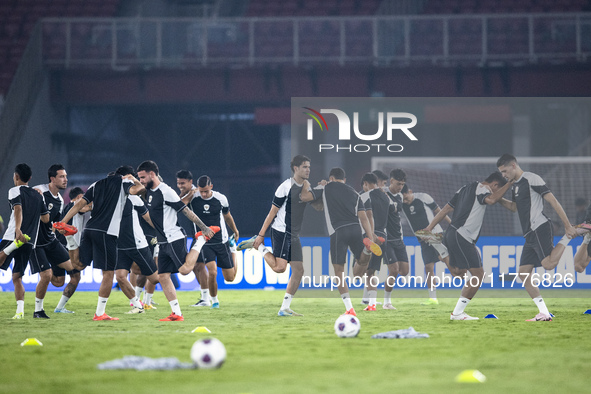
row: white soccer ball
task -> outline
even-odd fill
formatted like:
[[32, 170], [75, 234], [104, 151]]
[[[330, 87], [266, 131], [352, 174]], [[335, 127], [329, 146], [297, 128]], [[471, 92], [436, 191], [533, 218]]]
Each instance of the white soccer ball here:
[[199, 369], [212, 369], [221, 367], [226, 358], [226, 349], [222, 342], [214, 338], [205, 338], [197, 341], [192, 346], [190, 355], [192, 360]]
[[345, 338], [349, 338], [356, 337], [360, 330], [360, 322], [358, 318], [354, 316], [350, 315], [342, 315], [337, 318], [334, 326], [335, 332], [337, 336]]

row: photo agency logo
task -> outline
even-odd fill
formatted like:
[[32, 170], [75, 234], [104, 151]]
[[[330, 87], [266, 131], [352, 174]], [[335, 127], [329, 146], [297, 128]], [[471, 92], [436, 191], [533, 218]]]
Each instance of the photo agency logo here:
[[[418, 141], [417, 137], [409, 130], [418, 124], [416, 116], [407, 112], [376, 112], [368, 111], [368, 119], [374, 118], [373, 122], [377, 122], [377, 131], [360, 130], [360, 119], [359, 112], [353, 112], [353, 123], [347, 113], [338, 109], [320, 109], [319, 111], [309, 107], [301, 107], [306, 111], [302, 112], [308, 116], [306, 128], [307, 132], [307, 139], [311, 141], [316, 138], [323, 140], [318, 145], [318, 152], [324, 152], [328, 151], [339, 152], [364, 153], [369, 152], [385, 152], [398, 153], [403, 151], [404, 147], [401, 143], [393, 143], [405, 138], [411, 141]], [[337, 130], [329, 129], [327, 121], [324, 115], [335, 116], [338, 124]], [[328, 134], [319, 136], [315, 129]], [[364, 143], [352, 143], [360, 140]]]

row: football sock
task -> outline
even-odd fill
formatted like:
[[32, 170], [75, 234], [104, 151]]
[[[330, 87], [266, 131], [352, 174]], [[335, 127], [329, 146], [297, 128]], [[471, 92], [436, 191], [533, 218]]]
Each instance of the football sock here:
[[219, 303], [217, 296], [216, 294], [216, 296], [212, 296], [211, 298], [211, 302], [214, 303]]
[[376, 305], [377, 299], [377, 290], [370, 290], [372, 291], [368, 291], [369, 299], [369, 305]]
[[62, 295], [58, 304], [56, 307], [56, 309], [63, 309], [68, 301], [69, 301], [70, 297], [68, 297], [64, 295]]
[[17, 249], [18, 249], [18, 246], [16, 245], [16, 241], [12, 242], [7, 246], [7, 247], [3, 249], [3, 252], [7, 255], [11, 254], [13, 252]]
[[546, 315], [550, 315], [549, 311], [542, 297], [540, 296], [537, 297], [532, 299], [538, 308], [540, 313], [542, 313]]
[[391, 297], [392, 291], [388, 292], [385, 291], [384, 294], [384, 305], [389, 304], [391, 304]]
[[369, 301], [369, 297], [367, 287], [364, 287], [363, 293], [363, 297], [362, 300], [365, 301]]
[[144, 304], [147, 305], [151, 305], [152, 301], [153, 293], [146, 293], [148, 292], [144, 293]]
[[139, 298], [142, 292], [143, 288], [138, 286], [136, 286], [135, 289], [135, 296]]
[[131, 299], [130, 300], [134, 307], [141, 308], [143, 308], [139, 300], [139, 297], [135, 296]]
[[447, 249], [445, 245], [441, 244], [432, 244], [433, 247], [438, 253], [441, 258], [446, 258], [449, 254]]
[[349, 293], [347, 292], [348, 293], [341, 294], [342, 299], [345, 305], [347, 311], [353, 308]]
[[434, 287], [433, 289], [429, 289], [429, 298], [435, 299], [437, 298], [436, 294], [436, 290]]
[[586, 234], [584, 238], [583, 239], [582, 243], [585, 244], [589, 244], [591, 241], [591, 236], [590, 234]]
[[290, 308], [290, 306], [292, 299], [292, 295], [287, 293], [285, 293], [281, 308], [282, 310]]
[[206, 241], [205, 237], [202, 235], [200, 236], [199, 236], [195, 242], [195, 244], [192, 249], [193, 250], [197, 250], [195, 251], [200, 252]]
[[202, 289], [201, 292], [201, 299], [209, 303], [210, 299], [209, 289]]
[[464, 312], [464, 311], [466, 307], [470, 301], [470, 299], [464, 297], [460, 297], [454, 309], [453, 314], [455, 315], [459, 315]]
[[170, 306], [171, 306], [172, 312], [178, 316], [180, 316], [182, 315], [178, 299], [176, 299], [169, 302]]
[[368, 249], [365, 247], [364, 246], [363, 253], [363, 254], [368, 255], [372, 255], [372, 252]]
[[17, 305], [16, 313], [24, 313], [24, 300], [18, 300], [16, 301]]
[[570, 241], [571, 239], [566, 235], [564, 235], [558, 243], [564, 245], [566, 247]]
[[35, 312], [37, 312], [43, 310], [43, 299], [35, 298]]
[[104, 314], [105, 314], [106, 305], [108, 300], [108, 298], [101, 297], [99, 296], [96, 310], [96, 314], [97, 316], [101, 316]]
[[258, 250], [263, 256], [263, 258], [265, 254], [270, 252], [270, 251], [264, 244], [260, 244], [262, 245], [259, 245]]

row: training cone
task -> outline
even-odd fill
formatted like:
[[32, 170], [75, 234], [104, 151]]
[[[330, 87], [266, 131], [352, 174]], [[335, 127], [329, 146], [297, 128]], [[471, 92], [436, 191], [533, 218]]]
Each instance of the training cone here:
[[464, 370], [459, 374], [455, 377], [456, 382], [463, 383], [482, 383], [486, 381], [486, 378], [480, 371], [476, 370]]
[[26, 338], [21, 344], [21, 346], [43, 346], [43, 345], [38, 339], [34, 338]]
[[485, 316], [485, 319], [497, 319], [499, 318], [495, 315], [493, 314], [489, 314]]
[[211, 331], [207, 328], [203, 326], [199, 326], [201, 327], [198, 327], [193, 330], [192, 329], [192, 333], [211, 333]]
[[585, 311], [584, 314], [591, 314], [591, 309], [589, 309]]

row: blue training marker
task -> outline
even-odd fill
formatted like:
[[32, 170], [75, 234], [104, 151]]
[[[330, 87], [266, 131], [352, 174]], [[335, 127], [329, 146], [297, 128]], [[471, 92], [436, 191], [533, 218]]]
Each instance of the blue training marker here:
[[493, 314], [489, 314], [485, 316], [485, 319], [497, 319], [499, 318], [495, 315]]
[[585, 314], [591, 314], [591, 309], [588, 309], [588, 310], [583, 313]]
[[550, 314], [550, 315], [553, 319], [555, 316], [551, 313]]

